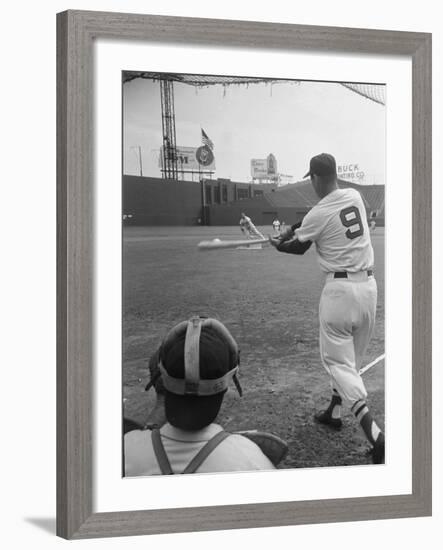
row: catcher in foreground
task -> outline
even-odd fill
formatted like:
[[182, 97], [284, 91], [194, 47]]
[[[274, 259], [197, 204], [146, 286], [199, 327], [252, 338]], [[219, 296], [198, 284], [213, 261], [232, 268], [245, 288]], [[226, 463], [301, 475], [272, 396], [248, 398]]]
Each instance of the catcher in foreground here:
[[241, 389], [237, 376], [239, 365], [239, 352], [236, 342], [223, 324], [214, 319], [194, 317], [175, 326], [167, 335], [156, 354], [159, 378], [150, 382], [164, 395], [164, 411], [166, 422], [161, 428], [147, 429], [126, 420], [124, 443], [125, 476], [244, 471], [259, 470], [272, 470], [287, 454], [287, 445], [276, 436], [256, 431], [236, 433], [225, 432], [221, 426], [214, 423], [221, 407], [228, 386], [232, 380], [241, 396]]

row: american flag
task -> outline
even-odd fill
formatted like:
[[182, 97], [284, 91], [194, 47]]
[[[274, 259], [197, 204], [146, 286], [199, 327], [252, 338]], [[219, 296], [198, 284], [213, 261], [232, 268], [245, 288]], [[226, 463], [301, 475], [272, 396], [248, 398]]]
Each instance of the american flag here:
[[205, 145], [209, 147], [212, 151], [214, 149], [214, 145], [210, 138], [208, 136], [202, 128], [201, 131], [201, 137], [203, 145]]

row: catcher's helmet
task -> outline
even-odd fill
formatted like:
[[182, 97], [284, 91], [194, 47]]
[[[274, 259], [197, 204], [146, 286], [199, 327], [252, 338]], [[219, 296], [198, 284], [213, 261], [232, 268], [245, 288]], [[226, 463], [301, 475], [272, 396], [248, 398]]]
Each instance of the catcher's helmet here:
[[241, 396], [242, 393], [237, 375], [239, 367], [239, 352], [237, 344], [228, 330], [221, 322], [215, 319], [195, 316], [189, 320], [181, 322], [171, 329], [162, 342], [159, 353], [159, 369], [164, 386], [167, 391], [177, 395], [210, 396], [223, 392], [227, 389], [229, 381], [232, 378]]

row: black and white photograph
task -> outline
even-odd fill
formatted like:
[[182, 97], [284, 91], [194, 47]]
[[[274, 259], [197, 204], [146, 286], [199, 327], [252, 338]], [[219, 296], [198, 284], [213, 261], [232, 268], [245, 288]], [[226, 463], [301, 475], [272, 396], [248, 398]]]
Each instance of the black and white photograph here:
[[383, 464], [385, 460], [385, 362], [384, 276], [385, 246], [385, 120], [386, 86], [382, 83], [346, 83], [249, 77], [127, 71], [122, 74], [123, 115], [122, 238], [123, 268], [123, 388], [124, 476], [141, 476]]
[[443, 145], [443, 27], [437, 2], [356, 4], [350, 0], [298, 3], [189, 0], [34, 2], [6, 3], [3, 12], [3, 152], [3, 322], [4, 423], [2, 539], [6, 549], [60, 550], [69, 539], [85, 550], [183, 549], [202, 550], [297, 548], [323, 550], [349, 544], [361, 550], [398, 546], [402, 550], [439, 549], [443, 522], [443, 404], [440, 395], [443, 379], [442, 266], [443, 186], [431, 182]]

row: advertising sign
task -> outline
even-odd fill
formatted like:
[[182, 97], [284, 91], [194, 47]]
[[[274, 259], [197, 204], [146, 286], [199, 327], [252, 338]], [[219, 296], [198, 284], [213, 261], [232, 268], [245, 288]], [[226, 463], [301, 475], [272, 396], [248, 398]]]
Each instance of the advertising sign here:
[[[176, 146], [177, 170], [181, 172], [215, 171], [215, 159], [211, 150], [206, 146], [194, 147]], [[160, 168], [163, 168], [163, 146], [160, 150], [159, 162]]]
[[268, 177], [268, 174], [267, 159], [251, 159], [251, 174], [252, 178], [257, 179], [264, 179]]
[[337, 174], [340, 179], [347, 179], [355, 182], [356, 183], [364, 181], [365, 177], [365, 172], [359, 169], [359, 164], [347, 164], [345, 165], [341, 165], [337, 166]]
[[277, 162], [275, 157], [273, 154], [269, 154], [267, 158], [267, 162], [268, 176], [276, 176], [277, 174]]
[[201, 146], [197, 149], [195, 154], [197, 161], [201, 166], [206, 168], [214, 164], [214, 155], [211, 149], [206, 145], [202, 146]]
[[272, 153], [265, 159], [251, 159], [251, 175], [253, 179], [275, 179], [277, 176], [277, 162], [275, 157]]

